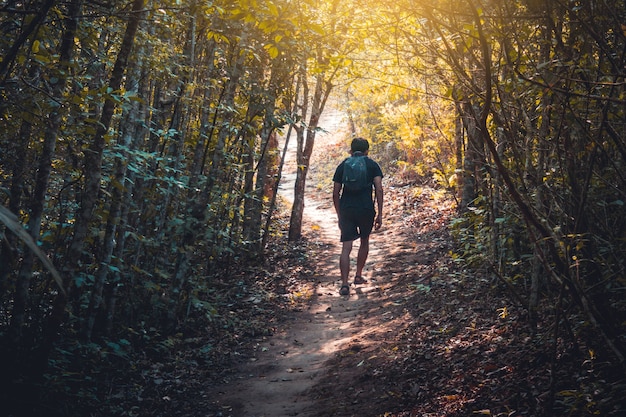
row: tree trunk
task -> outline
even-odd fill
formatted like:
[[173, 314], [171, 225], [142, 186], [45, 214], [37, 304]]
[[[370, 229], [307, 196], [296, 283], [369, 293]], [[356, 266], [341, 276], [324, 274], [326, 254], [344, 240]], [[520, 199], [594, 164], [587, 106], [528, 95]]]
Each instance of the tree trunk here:
[[[170, 130], [175, 132], [174, 137], [171, 141], [168, 153], [172, 178], [178, 179], [180, 175], [185, 141], [184, 126], [183, 102], [185, 98], [190, 78], [189, 74], [185, 74], [178, 88]], [[170, 295], [168, 313], [169, 324], [173, 327], [181, 296], [190, 268], [189, 261], [189, 250], [178, 254], [174, 267]], [[190, 32], [187, 39], [186, 54], [187, 63], [191, 66], [193, 62], [193, 40], [195, 36], [195, 19], [191, 18]], [[170, 201], [175, 195], [174, 185], [171, 181], [168, 185], [168, 190], [163, 197], [163, 211], [167, 210], [170, 206]], [[167, 216], [163, 215], [161, 219], [159, 239], [163, 239], [166, 232], [165, 222], [167, 221]], [[184, 231], [182, 238], [182, 248], [193, 242], [185, 235], [193, 234], [193, 231]], [[172, 216], [179, 212], [180, 202], [175, 198], [172, 204]], [[193, 229], [194, 225], [186, 225]], [[177, 244], [171, 240], [172, 245]]]
[[[283, 168], [285, 162], [291, 136], [294, 129], [294, 123], [291, 122], [287, 131], [280, 161], [277, 171], [277, 175], [270, 204], [268, 210], [268, 216], [265, 223], [262, 243], [262, 247], [265, 247], [268, 237], [268, 233], [273, 212], [275, 208], [278, 191], [282, 177]], [[296, 83], [294, 95], [293, 106], [291, 110], [291, 114], [292, 116], [296, 114], [298, 106], [298, 98], [300, 90], [306, 79], [300, 77], [296, 77]], [[305, 84], [303, 88], [307, 88]]]
[[[223, 110], [222, 119], [229, 123], [232, 121], [235, 115], [235, 94], [239, 85], [239, 81], [243, 73], [245, 54], [241, 49], [245, 46], [245, 42], [247, 42], [247, 34], [243, 33], [240, 40], [238, 50], [234, 52], [235, 60], [232, 66], [228, 83], [224, 91], [224, 95], [222, 101], [222, 106]], [[231, 133], [229, 128], [223, 128], [219, 130], [217, 142], [212, 155], [207, 187], [209, 192], [215, 184], [215, 180], [218, 176], [219, 171], [221, 170], [224, 158], [224, 152], [226, 145], [226, 141]]]
[[[41, 223], [52, 165], [52, 161], [55, 151], [56, 143], [64, 113], [63, 108], [59, 105], [53, 105], [46, 122], [42, 152], [39, 158], [35, 181], [35, 188], [31, 199], [28, 226], [29, 233], [35, 242], [38, 241], [41, 228]], [[66, 27], [59, 51], [59, 59], [61, 67], [58, 76], [59, 80], [53, 87], [51, 94], [53, 98], [52, 103], [62, 103], [64, 94], [68, 84], [69, 68], [75, 46], [74, 39], [78, 24], [78, 19], [82, 5], [82, 0], [75, 0], [69, 5], [68, 16], [65, 22]], [[35, 254], [31, 251], [25, 251], [22, 261], [17, 280], [9, 333], [14, 346], [20, 346], [21, 331], [24, 323], [29, 289], [33, 271]]]
[[248, 223], [245, 237], [251, 242], [250, 253], [253, 257], [262, 254], [262, 235], [261, 237], [263, 208], [265, 207], [264, 201], [266, 192], [266, 185], [269, 181], [267, 176], [271, 169], [272, 165], [276, 166], [275, 150], [272, 146], [271, 142], [274, 135], [274, 115], [276, 108], [276, 100], [278, 87], [276, 83], [278, 78], [279, 68], [274, 65], [270, 79], [267, 94], [267, 98], [263, 106], [264, 115], [262, 128], [260, 134], [261, 141], [260, 146], [261, 150], [256, 171], [256, 179], [250, 212], [246, 213], [246, 222]]
[[455, 109], [456, 113], [455, 122], [455, 164], [456, 162], [455, 169], [454, 180], [451, 184], [452, 191], [454, 195], [455, 202], [457, 203], [457, 210], [460, 210], [461, 206], [461, 200], [463, 188], [464, 168], [463, 170], [464, 141], [462, 111], [462, 104], [455, 99]]
[[[303, 215], [305, 204], [305, 197], [306, 179], [320, 118], [332, 89], [332, 80], [336, 73], [336, 71], [325, 79], [326, 74], [322, 73], [316, 77], [316, 83], [314, 93], [311, 104], [311, 113], [308, 124], [306, 128], [306, 138], [304, 135], [304, 130], [300, 128], [298, 130], [297, 169], [296, 180], [294, 188], [294, 202], [292, 207], [288, 237], [289, 241], [296, 241], [301, 239], [302, 235], [302, 229]], [[308, 101], [308, 89], [306, 81], [303, 81], [303, 102]], [[307, 114], [303, 110], [303, 117]]]
[[461, 106], [461, 116], [465, 129], [466, 136], [464, 157], [463, 158], [463, 165], [461, 203], [459, 209], [460, 212], [464, 212], [477, 197], [478, 184], [479, 180], [477, 177], [480, 173], [480, 165], [485, 162], [481, 158], [480, 151], [481, 147], [480, 142], [480, 134], [475, 117], [475, 112], [472, 108], [470, 103], [465, 102]]
[[269, 230], [273, 213], [275, 209], [278, 192], [278, 188], [280, 185], [284, 164], [288, 150], [291, 135], [293, 131], [293, 127], [294, 126], [290, 125], [287, 132], [281, 156], [279, 165], [277, 171], [276, 178], [273, 187], [270, 203], [268, 209], [268, 214], [264, 225], [262, 241], [261, 245], [263, 248], [266, 246], [269, 235]]
[[[118, 226], [121, 221], [126, 186], [133, 186], [126, 179], [128, 160], [128, 154], [127, 150], [131, 147], [136, 130], [135, 126], [139, 118], [139, 101], [134, 101], [129, 104], [129, 109], [124, 116], [119, 129], [121, 133], [118, 143], [122, 157], [115, 159], [114, 174], [109, 192], [110, 196], [110, 203], [101, 252], [98, 260], [99, 264], [98, 270], [95, 275], [95, 279], [88, 308], [83, 335], [86, 340], [90, 340], [93, 332], [97, 317], [101, 310], [103, 299], [103, 292], [107, 278], [118, 267], [112, 264], [113, 254], [115, 247], [115, 240]], [[134, 88], [140, 83], [142, 57], [145, 52], [140, 48], [135, 55], [137, 57], [131, 68], [126, 84]]]
[[[31, 139], [32, 127], [32, 123], [26, 120], [21, 122], [20, 129], [16, 141], [12, 143], [14, 151], [11, 156], [14, 161], [11, 171], [11, 182], [9, 196], [9, 200], [7, 208], [13, 213], [17, 215], [20, 210], [22, 197], [24, 193], [24, 178], [28, 170], [29, 164], [27, 160], [27, 150]], [[8, 287], [8, 276], [16, 268], [19, 254], [17, 246], [18, 240], [13, 233], [6, 233], [4, 238], [0, 242], [0, 299], [2, 299]]]
[[[540, 124], [536, 130], [531, 128], [532, 123], [530, 119], [527, 115], [527, 122], [529, 135], [528, 142], [533, 141], [532, 136], [536, 136], [537, 165], [533, 172], [527, 171], [532, 181], [533, 188], [535, 193], [535, 201], [534, 205], [537, 213], [545, 213], [544, 200], [544, 188], [542, 179], [547, 170], [546, 161], [547, 163], [548, 146], [540, 139], [548, 137], [550, 127], [551, 99], [546, 92], [541, 98], [541, 110]], [[529, 298], [528, 300], [529, 322], [531, 334], [535, 334], [537, 330], [539, 301], [540, 297], [540, 290], [545, 280], [544, 276], [545, 272], [542, 267], [541, 255], [545, 250], [543, 242], [536, 242], [533, 246], [533, 257], [531, 261]], [[540, 53], [543, 60], [548, 61], [551, 51], [551, 33], [547, 26], [542, 26], [544, 42], [540, 46], [541, 50]], [[545, 19], [551, 19], [549, 10], [546, 11]], [[533, 146], [527, 145], [526, 147], [530, 153]], [[529, 161], [532, 160], [529, 154], [526, 159]]]

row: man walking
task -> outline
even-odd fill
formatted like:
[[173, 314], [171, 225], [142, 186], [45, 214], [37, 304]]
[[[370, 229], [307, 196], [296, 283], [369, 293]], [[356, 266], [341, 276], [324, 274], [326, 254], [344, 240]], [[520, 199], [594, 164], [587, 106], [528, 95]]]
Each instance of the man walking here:
[[[354, 138], [351, 143], [351, 156], [345, 160], [337, 167], [334, 175], [333, 202], [338, 218], [339, 227], [341, 232], [342, 251], [340, 257], [340, 269], [342, 284], [340, 291], [340, 295], [349, 295], [350, 256], [354, 240], [360, 238], [360, 246], [358, 251], [354, 284], [362, 284], [367, 281], [361, 276], [369, 253], [369, 237], [374, 227], [378, 230], [382, 224], [383, 195], [382, 180], [383, 175], [379, 164], [368, 157], [369, 143], [365, 138]], [[372, 195], [372, 190], [374, 190], [376, 209]]]

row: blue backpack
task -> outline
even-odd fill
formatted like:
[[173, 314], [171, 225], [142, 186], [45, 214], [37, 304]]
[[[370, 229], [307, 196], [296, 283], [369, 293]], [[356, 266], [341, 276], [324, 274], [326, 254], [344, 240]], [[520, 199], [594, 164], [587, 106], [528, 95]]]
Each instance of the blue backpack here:
[[366, 159], [365, 155], [359, 153], [346, 159], [344, 163], [342, 184], [343, 184], [344, 191], [353, 192], [360, 191], [369, 188], [371, 189], [371, 183], [368, 179], [368, 175]]

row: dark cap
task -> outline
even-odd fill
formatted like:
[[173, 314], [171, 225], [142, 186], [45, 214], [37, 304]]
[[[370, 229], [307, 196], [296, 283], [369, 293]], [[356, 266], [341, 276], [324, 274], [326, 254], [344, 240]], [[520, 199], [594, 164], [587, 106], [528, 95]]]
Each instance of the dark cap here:
[[365, 139], [359, 137], [352, 139], [351, 146], [351, 150], [354, 152], [358, 151], [362, 152], [366, 152], [369, 148], [369, 142]]

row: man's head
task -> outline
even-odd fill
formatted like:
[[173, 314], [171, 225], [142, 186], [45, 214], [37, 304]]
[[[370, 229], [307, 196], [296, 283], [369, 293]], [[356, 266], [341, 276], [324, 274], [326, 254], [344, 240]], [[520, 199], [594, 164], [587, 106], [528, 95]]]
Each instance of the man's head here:
[[369, 143], [366, 139], [358, 137], [352, 140], [351, 145], [351, 151], [352, 153], [357, 152], [367, 153], [369, 148]]

